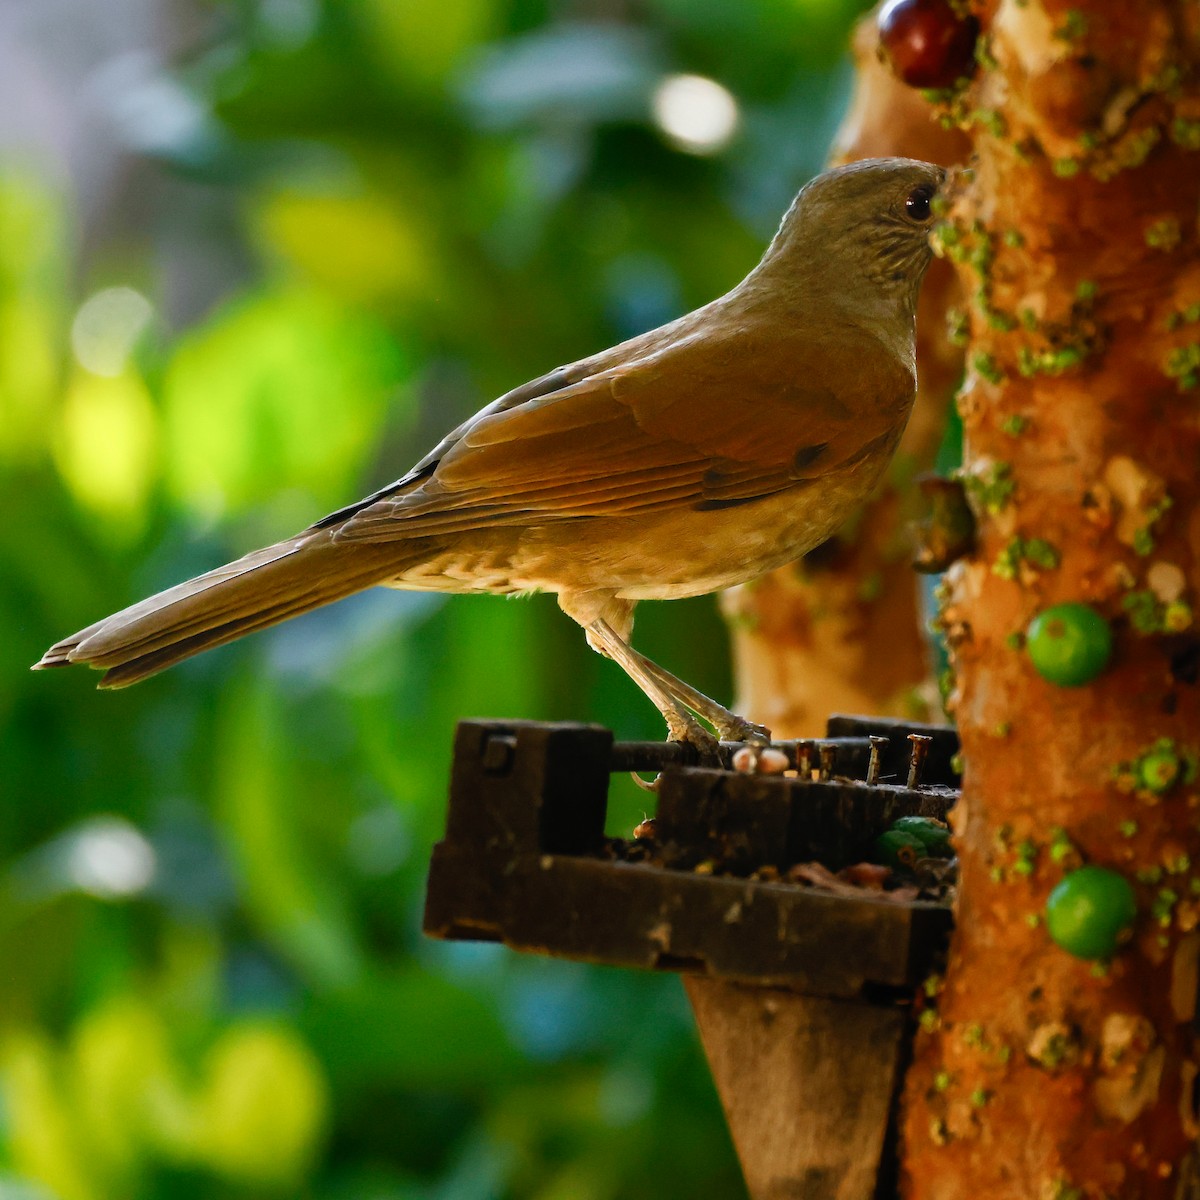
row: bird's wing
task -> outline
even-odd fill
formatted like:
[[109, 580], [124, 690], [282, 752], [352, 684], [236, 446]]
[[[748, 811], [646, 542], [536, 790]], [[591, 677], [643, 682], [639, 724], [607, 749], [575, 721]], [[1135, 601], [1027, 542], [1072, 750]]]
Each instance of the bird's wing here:
[[410, 491], [431, 475], [446, 454], [474, 424], [483, 419], [563, 389], [587, 374], [585, 361], [557, 368], [499, 397], [448, 434], [401, 478], [365, 498], [325, 516], [311, 526], [312, 531], [340, 524], [379, 501]]
[[404, 479], [349, 510], [335, 538], [368, 542], [453, 532], [482, 525], [513, 525], [594, 516], [622, 516], [687, 505], [702, 509], [740, 504], [811, 482], [853, 462], [896, 433], [913, 385], [911, 374], [872, 339], [838, 352], [794, 336], [786, 340], [741, 329], [727, 335], [686, 337], [552, 391], [537, 388], [553, 375], [534, 382], [529, 397], [507, 407], [489, 406], [444, 441]]

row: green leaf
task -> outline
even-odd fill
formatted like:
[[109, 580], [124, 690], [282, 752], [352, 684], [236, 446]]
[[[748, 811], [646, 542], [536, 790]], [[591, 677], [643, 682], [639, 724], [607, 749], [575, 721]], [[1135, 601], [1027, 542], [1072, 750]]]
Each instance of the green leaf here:
[[[264, 504], [286, 492], [300, 490], [308, 499], [292, 497], [288, 515], [300, 520], [321, 515], [312, 506], [333, 508], [354, 493], [386, 410], [409, 371], [397, 344], [374, 319], [342, 307], [321, 292], [284, 287], [247, 296], [226, 305], [204, 326], [183, 337], [165, 375], [164, 402], [167, 481], [175, 496], [192, 510], [208, 516]], [[408, 407], [393, 408], [398, 417], [408, 419]]]
[[289, 757], [288, 739], [276, 693], [260, 682], [230, 689], [223, 698], [213, 756], [218, 765], [214, 785], [221, 830], [227, 836], [248, 912], [264, 937], [318, 989], [353, 986], [366, 966], [343, 891], [334, 880], [321, 871], [297, 824], [293, 797], [303, 789]]

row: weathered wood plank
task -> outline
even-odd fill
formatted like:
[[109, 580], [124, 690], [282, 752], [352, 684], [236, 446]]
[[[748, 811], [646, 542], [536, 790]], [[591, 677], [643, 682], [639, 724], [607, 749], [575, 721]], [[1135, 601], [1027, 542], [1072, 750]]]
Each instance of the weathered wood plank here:
[[686, 976], [685, 984], [752, 1200], [874, 1200], [879, 1177], [889, 1114], [903, 1052], [908, 1017], [902, 1008], [813, 996]]

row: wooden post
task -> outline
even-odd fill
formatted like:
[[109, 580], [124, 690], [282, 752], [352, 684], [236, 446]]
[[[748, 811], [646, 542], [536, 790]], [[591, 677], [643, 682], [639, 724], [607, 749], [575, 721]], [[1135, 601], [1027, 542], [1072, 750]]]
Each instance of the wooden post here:
[[907, 1051], [908, 1011], [896, 1005], [834, 999], [686, 975], [684, 982], [752, 1200], [871, 1200], [882, 1197], [893, 1172], [884, 1160], [885, 1143], [900, 1065]]

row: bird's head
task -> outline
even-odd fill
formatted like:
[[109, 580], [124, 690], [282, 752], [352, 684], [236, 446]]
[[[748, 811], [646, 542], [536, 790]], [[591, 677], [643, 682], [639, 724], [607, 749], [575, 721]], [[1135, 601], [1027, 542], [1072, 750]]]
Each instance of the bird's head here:
[[898, 158], [860, 160], [818, 175], [798, 193], [762, 263], [844, 294], [848, 291], [863, 299], [868, 292], [882, 300], [901, 300], [908, 309], [914, 304], [918, 287], [932, 256], [928, 235], [934, 222], [933, 199], [947, 177], [944, 168], [922, 161]]

